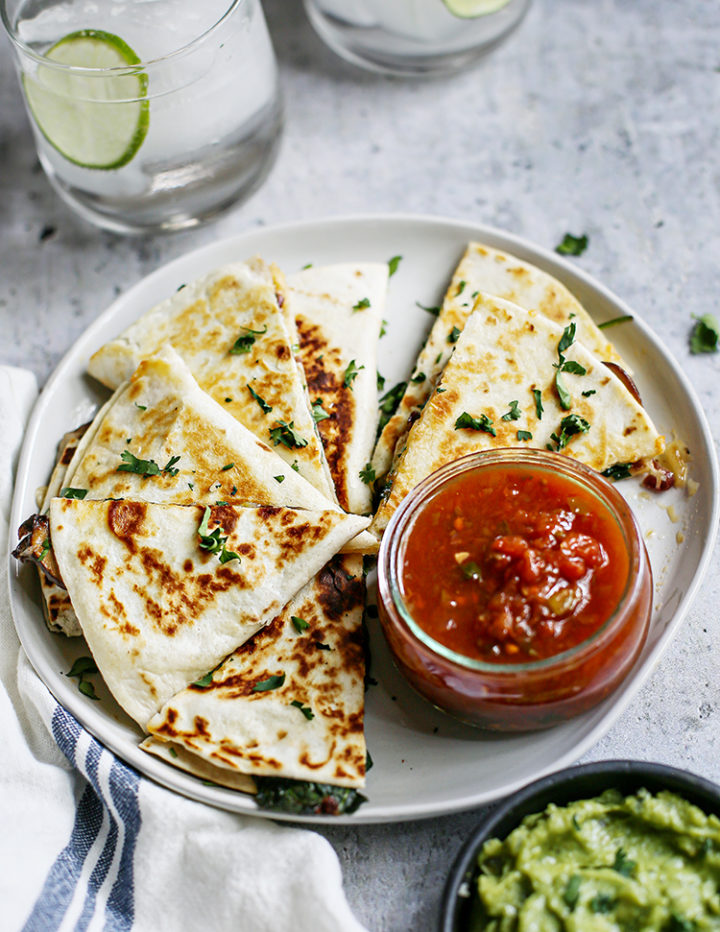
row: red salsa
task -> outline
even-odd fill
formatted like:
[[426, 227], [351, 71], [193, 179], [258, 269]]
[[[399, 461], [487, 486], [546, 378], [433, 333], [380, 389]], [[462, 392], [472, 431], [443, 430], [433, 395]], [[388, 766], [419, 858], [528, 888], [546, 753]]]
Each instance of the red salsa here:
[[403, 598], [415, 622], [439, 643], [468, 658], [495, 663], [521, 663], [553, 656], [581, 643], [601, 627], [617, 607], [627, 585], [630, 565], [622, 530], [610, 511], [592, 492], [562, 474], [516, 466], [498, 465], [462, 472], [446, 483], [417, 513], [407, 535], [402, 556], [401, 586]]

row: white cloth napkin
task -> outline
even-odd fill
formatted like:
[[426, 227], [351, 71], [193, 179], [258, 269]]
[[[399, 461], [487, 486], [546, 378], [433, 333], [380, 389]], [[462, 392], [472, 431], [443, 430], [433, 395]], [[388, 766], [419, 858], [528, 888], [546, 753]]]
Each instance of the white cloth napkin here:
[[14, 469], [18, 450], [37, 391], [32, 373], [0, 365], [0, 601], [0, 715], [3, 758], [0, 785], [0, 928], [36, 932], [79, 930], [118, 932], [179, 932], [203, 929], [222, 932], [365, 932], [352, 916], [343, 892], [339, 864], [330, 844], [316, 833], [221, 811], [180, 797], [145, 779], [101, 746], [69, 713], [62, 709], [36, 675], [19, 645], [10, 614], [7, 571], [8, 541], [16, 536], [8, 526]]

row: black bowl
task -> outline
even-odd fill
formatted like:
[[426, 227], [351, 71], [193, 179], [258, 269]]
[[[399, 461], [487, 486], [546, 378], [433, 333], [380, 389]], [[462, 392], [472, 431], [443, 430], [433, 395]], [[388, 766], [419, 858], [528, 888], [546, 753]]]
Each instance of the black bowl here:
[[688, 772], [660, 764], [623, 760], [597, 762], [558, 771], [532, 783], [512, 795], [495, 807], [475, 830], [457, 855], [444, 889], [441, 907], [440, 932], [462, 932], [467, 926], [472, 897], [468, 895], [476, 875], [477, 854], [485, 841], [491, 838], [504, 838], [529, 814], [543, 811], [549, 803], [564, 805], [578, 799], [596, 797], [606, 789], [614, 788], [628, 796], [643, 787], [653, 794], [663, 789], [673, 791], [709, 814], [720, 816], [720, 786]]

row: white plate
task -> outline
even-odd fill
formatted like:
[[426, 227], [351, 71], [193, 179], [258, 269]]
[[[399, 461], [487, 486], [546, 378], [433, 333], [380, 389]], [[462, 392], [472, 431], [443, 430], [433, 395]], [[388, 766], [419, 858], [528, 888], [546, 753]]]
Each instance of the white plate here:
[[[717, 521], [717, 464], [706, 421], [689, 383], [655, 336], [637, 317], [609, 334], [634, 371], [648, 411], [662, 431], [685, 442], [692, 452], [691, 475], [700, 485], [694, 497], [675, 489], [659, 496], [643, 493], [635, 480], [625, 480], [618, 487], [631, 502], [645, 534], [656, 581], [654, 614], [649, 637], [639, 662], [620, 689], [596, 709], [543, 733], [509, 736], [488, 735], [456, 723], [418, 698], [394, 670], [379, 631], [372, 631], [372, 673], [379, 683], [367, 693], [366, 736], [374, 764], [367, 777], [367, 801], [354, 815], [336, 818], [335, 822], [378, 822], [426, 817], [468, 808], [488, 802], [578, 758], [608, 730], [645, 680], [682, 621], [709, 560]], [[107, 393], [85, 375], [86, 361], [94, 350], [179, 286], [221, 264], [258, 253], [290, 274], [304, 265], [366, 260], [385, 261], [401, 253], [403, 260], [390, 283], [387, 334], [381, 341], [379, 366], [388, 387], [407, 376], [433, 319], [415, 304], [439, 305], [448, 280], [468, 240], [479, 240], [528, 260], [564, 281], [598, 322], [632, 312], [620, 300], [568, 262], [513, 236], [484, 226], [431, 218], [379, 216], [329, 220], [258, 230], [204, 247], [157, 270], [120, 297], [84, 334], [62, 361], [40, 397], [29, 426], [19, 466], [11, 523], [13, 530], [36, 509], [35, 491], [47, 482], [60, 434], [90, 418]], [[284, 816], [260, 811], [250, 797], [205, 784], [138, 750], [139, 732], [101, 685], [97, 703], [79, 693], [76, 681], [65, 677], [75, 657], [88, 651], [80, 640], [51, 635], [44, 626], [34, 568], [11, 566], [11, 601], [19, 636], [34, 667], [58, 700], [107, 746], [140, 771], [177, 792], [229, 810], [280, 818]], [[321, 821], [310, 816], [294, 821]]]

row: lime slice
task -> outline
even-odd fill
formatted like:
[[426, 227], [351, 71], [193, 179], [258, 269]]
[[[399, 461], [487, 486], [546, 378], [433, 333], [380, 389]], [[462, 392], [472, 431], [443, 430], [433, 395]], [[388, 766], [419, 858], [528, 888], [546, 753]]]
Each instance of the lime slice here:
[[147, 99], [147, 73], [127, 67], [139, 64], [140, 58], [121, 38], [108, 32], [87, 29], [71, 33], [52, 46], [45, 55], [48, 60], [60, 65], [73, 66], [73, 70], [40, 64], [34, 75], [25, 75], [23, 80], [27, 101], [37, 125], [50, 144], [72, 163], [91, 169], [116, 169], [128, 163], [135, 155], [147, 134], [149, 119], [149, 103]]
[[475, 18], [499, 11], [500, 9], [508, 4], [511, 0], [443, 0], [444, 4], [452, 14], [461, 18]]

